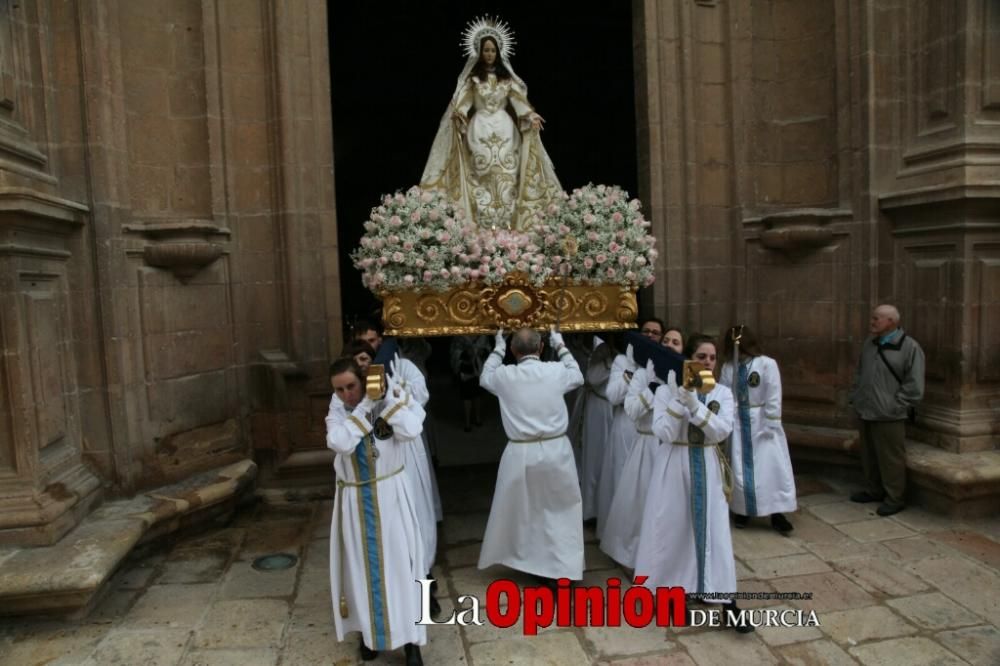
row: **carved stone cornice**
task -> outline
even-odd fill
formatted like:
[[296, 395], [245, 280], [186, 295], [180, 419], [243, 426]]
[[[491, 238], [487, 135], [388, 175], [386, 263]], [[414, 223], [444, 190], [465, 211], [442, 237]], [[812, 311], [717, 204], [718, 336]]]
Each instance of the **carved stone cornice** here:
[[227, 252], [224, 245], [213, 241], [231, 236], [230, 230], [209, 220], [187, 219], [189, 220], [150, 221], [124, 226], [122, 231], [139, 234], [152, 241], [143, 248], [142, 254], [144, 262], [150, 266], [170, 270], [180, 281], [185, 282]]
[[803, 208], [770, 213], [757, 217], [748, 217], [743, 220], [744, 225], [760, 226], [759, 241], [763, 247], [790, 255], [800, 255], [828, 246], [833, 242], [835, 231], [830, 225], [834, 222], [851, 218], [853, 214], [849, 209]]
[[56, 228], [62, 227], [68, 232], [82, 226], [86, 215], [89, 211], [88, 207], [77, 202], [42, 193], [29, 188], [13, 187], [0, 187], [0, 223], [7, 223], [13, 221], [23, 222], [25, 218], [42, 221]]

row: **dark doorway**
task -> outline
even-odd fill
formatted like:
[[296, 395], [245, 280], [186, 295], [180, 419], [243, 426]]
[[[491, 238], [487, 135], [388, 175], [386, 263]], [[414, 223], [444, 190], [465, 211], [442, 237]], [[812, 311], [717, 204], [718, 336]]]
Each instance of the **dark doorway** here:
[[470, 20], [486, 13], [506, 20], [515, 33], [516, 44], [512, 64], [529, 89], [529, 100], [547, 122], [542, 138], [565, 190], [591, 182], [620, 185], [637, 196], [637, 167], [631, 2], [571, 2], [452, 0], [421, 2], [414, 0], [383, 0], [375, 2], [332, 2], [328, 3], [336, 197], [343, 311], [346, 323], [379, 307], [376, 300], [363, 286], [348, 256], [361, 238], [363, 222], [382, 194], [406, 189], [419, 181], [438, 123], [448, 104], [465, 61], [460, 45], [462, 31]]

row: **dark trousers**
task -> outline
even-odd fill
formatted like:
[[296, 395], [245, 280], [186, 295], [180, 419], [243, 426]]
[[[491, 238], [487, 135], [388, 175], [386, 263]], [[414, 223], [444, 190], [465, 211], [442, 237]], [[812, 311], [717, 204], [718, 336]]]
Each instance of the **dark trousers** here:
[[884, 497], [887, 504], [898, 506], [904, 505], [906, 478], [905, 421], [863, 421], [861, 423], [860, 438], [862, 466], [867, 486], [867, 492], [876, 497]]

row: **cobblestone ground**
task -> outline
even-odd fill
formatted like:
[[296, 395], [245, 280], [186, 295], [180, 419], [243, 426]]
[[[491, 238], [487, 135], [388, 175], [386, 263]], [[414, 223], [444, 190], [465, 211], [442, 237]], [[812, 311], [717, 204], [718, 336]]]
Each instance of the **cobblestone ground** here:
[[[613, 664], [619, 666], [738, 664], [854, 664], [879, 665], [1000, 664], [1000, 518], [955, 522], [912, 508], [888, 519], [874, 516], [874, 506], [846, 502], [847, 488], [800, 477], [800, 510], [790, 517], [796, 528], [791, 538], [780, 537], [762, 522], [733, 533], [741, 591], [812, 591], [812, 601], [755, 601], [743, 605], [815, 609], [821, 627], [760, 629], [749, 636], [722, 629], [551, 628], [527, 639], [515, 628], [432, 626], [423, 654], [426, 664], [541, 664], [552, 665]], [[0, 664], [282, 665], [359, 664], [356, 638], [339, 644], [333, 636], [328, 576], [329, 502], [308, 504], [256, 507], [243, 513], [226, 528], [174, 543], [164, 552], [132, 559], [115, 577], [104, 600], [84, 620], [56, 622], [4, 622], [0, 627]], [[475, 565], [492, 493], [495, 470], [487, 467], [442, 474], [446, 510], [438, 562], [444, 609], [449, 615], [458, 594], [484, 595], [485, 585], [506, 570], [477, 571]], [[586, 547], [587, 581], [594, 583], [625, 574], [601, 553], [588, 530]], [[277, 552], [298, 554], [300, 563], [286, 571], [263, 573], [250, 568], [255, 556]], [[373, 664], [403, 664], [402, 650], [381, 655]]]

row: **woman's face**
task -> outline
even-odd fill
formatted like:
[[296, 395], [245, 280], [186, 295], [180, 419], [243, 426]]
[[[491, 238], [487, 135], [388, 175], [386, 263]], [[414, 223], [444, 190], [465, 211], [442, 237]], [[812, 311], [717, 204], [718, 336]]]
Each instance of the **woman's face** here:
[[662, 342], [663, 346], [667, 347], [680, 354], [683, 349], [683, 342], [681, 332], [674, 329], [670, 329], [663, 335]]
[[495, 62], [497, 58], [497, 48], [493, 41], [487, 38], [482, 44], [481, 51], [481, 59], [488, 65], [492, 66]]
[[367, 371], [372, 361], [372, 359], [367, 352], [360, 352], [353, 357], [355, 361], [359, 366], [363, 372], [367, 373]]
[[709, 342], [705, 342], [698, 346], [693, 356], [693, 360], [699, 362], [708, 370], [714, 372], [716, 364], [717, 356], [716, 348], [714, 344]]

